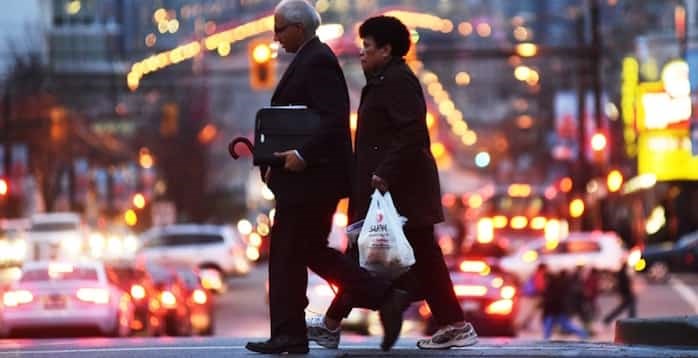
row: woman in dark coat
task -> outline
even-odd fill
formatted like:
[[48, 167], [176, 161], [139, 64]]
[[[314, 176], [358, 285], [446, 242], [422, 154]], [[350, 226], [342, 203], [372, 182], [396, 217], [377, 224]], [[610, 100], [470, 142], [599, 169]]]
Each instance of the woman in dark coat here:
[[[416, 263], [398, 282], [414, 296], [425, 299], [429, 305], [435, 321], [441, 327], [432, 338], [418, 341], [418, 347], [425, 349], [439, 349], [476, 344], [477, 336], [471, 325], [466, 322], [457, 298], [441, 251], [434, 237], [434, 224], [444, 220], [437, 167], [430, 150], [430, 141], [426, 121], [426, 105], [422, 88], [417, 78], [403, 59], [411, 44], [410, 34], [404, 24], [394, 17], [378, 16], [366, 20], [358, 30], [363, 42], [360, 61], [368, 82], [361, 93], [355, 147], [354, 189], [350, 202], [350, 213], [353, 220], [363, 219], [367, 213], [371, 195], [375, 189], [390, 192], [399, 213], [408, 219], [404, 231], [415, 253]], [[339, 323], [352, 309], [344, 303], [340, 293], [329, 309], [324, 319], [309, 323], [309, 338], [321, 343], [332, 342], [324, 346], [335, 347], [339, 340]], [[323, 340], [332, 334], [333, 340]]]

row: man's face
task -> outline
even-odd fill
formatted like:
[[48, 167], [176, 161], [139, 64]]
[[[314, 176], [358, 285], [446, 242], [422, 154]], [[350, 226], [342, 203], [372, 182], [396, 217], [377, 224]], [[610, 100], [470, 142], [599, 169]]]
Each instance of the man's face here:
[[284, 17], [279, 14], [274, 14], [274, 40], [279, 42], [286, 52], [291, 53], [296, 53], [303, 43], [304, 35], [302, 24], [287, 21]]

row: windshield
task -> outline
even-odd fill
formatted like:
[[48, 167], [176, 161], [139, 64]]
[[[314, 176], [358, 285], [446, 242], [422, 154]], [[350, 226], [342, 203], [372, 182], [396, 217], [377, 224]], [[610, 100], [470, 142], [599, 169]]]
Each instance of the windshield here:
[[23, 273], [20, 282], [58, 281], [70, 281], [74, 280], [85, 281], [98, 281], [98, 276], [97, 272], [94, 268], [76, 267], [71, 267], [69, 268], [54, 269], [50, 268], [30, 269]]
[[68, 222], [47, 222], [45, 223], [34, 223], [31, 228], [31, 232], [46, 232], [61, 231], [65, 231], [78, 230], [78, 226], [76, 223]]

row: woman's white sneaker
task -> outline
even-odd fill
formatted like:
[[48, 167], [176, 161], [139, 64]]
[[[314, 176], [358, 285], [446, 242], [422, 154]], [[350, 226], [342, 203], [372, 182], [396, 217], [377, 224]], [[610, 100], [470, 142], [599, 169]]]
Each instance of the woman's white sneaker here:
[[313, 316], [306, 319], [307, 332], [309, 341], [313, 341], [324, 348], [333, 349], [337, 349], [339, 344], [341, 332], [341, 328], [338, 328], [334, 331], [327, 328], [324, 322], [324, 316], [320, 315], [318, 316]]
[[470, 323], [466, 323], [460, 326], [449, 325], [438, 330], [431, 338], [419, 340], [417, 343], [417, 347], [421, 349], [448, 349], [454, 347], [464, 347], [473, 345], [478, 342], [477, 335], [474, 329]]

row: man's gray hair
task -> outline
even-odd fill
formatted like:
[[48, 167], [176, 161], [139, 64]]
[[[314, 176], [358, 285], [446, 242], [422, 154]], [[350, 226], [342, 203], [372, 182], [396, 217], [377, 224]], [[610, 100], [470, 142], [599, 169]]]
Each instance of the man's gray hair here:
[[283, 0], [275, 7], [275, 13], [281, 15], [284, 19], [290, 23], [297, 23], [302, 24], [306, 32], [306, 35], [314, 35], [321, 22], [320, 16], [316, 9], [305, 0]]

